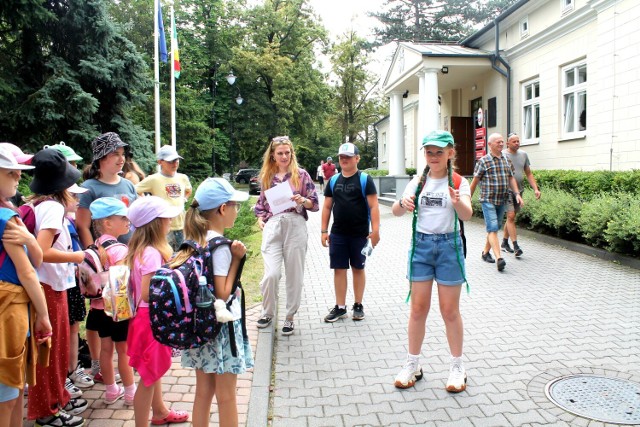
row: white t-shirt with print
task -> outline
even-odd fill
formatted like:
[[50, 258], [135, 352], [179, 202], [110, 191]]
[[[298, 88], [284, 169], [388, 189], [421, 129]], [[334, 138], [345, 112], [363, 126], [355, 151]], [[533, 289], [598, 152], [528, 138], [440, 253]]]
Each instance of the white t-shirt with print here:
[[[444, 234], [454, 232], [454, 209], [449, 196], [448, 177], [436, 179], [428, 177], [420, 195], [416, 203], [418, 207], [418, 212], [417, 231], [426, 234]], [[409, 197], [415, 195], [420, 178], [420, 175], [416, 175], [410, 182], [405, 189], [403, 197]], [[459, 187], [460, 196], [470, 196], [470, 187], [468, 181], [463, 178]]]
[[[35, 229], [36, 237], [40, 230], [49, 229], [53, 229], [58, 236], [53, 244], [53, 248], [61, 251], [72, 252], [72, 243], [68, 227], [68, 221], [65, 216], [65, 210], [62, 204], [56, 201], [51, 200], [47, 200], [35, 206], [34, 211], [36, 220]], [[51, 263], [43, 262], [37, 270], [40, 282], [50, 285], [52, 289], [59, 292], [72, 288], [76, 285], [75, 280], [75, 267], [73, 263]]]
[[[212, 258], [214, 276], [227, 276], [231, 265], [232, 257], [229, 245], [223, 245], [214, 251]], [[229, 310], [232, 313], [234, 321], [241, 318], [241, 306], [240, 302], [241, 294], [239, 287], [236, 291], [236, 297], [233, 301]], [[212, 230], [208, 230], [206, 238], [208, 242], [214, 238], [222, 235]], [[230, 295], [227, 302], [231, 299], [233, 295]]]

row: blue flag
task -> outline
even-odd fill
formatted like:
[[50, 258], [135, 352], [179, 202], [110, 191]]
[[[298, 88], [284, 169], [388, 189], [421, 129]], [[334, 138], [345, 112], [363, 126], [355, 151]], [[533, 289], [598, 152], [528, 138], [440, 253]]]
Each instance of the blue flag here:
[[158, 14], [157, 18], [158, 20], [159, 42], [160, 60], [166, 63], [168, 60], [167, 48], [164, 28], [163, 23], [161, 4], [161, 0], [155, 0], [158, 1]]

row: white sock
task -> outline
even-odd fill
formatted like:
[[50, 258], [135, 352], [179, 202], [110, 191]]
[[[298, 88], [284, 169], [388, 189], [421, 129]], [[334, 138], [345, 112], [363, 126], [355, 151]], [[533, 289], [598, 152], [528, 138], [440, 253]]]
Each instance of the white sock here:
[[346, 305], [339, 305], [338, 308], [341, 309], [346, 309]]
[[407, 361], [411, 362], [413, 365], [417, 367], [419, 363], [420, 354], [414, 355], [413, 355], [409, 353], [407, 355]]

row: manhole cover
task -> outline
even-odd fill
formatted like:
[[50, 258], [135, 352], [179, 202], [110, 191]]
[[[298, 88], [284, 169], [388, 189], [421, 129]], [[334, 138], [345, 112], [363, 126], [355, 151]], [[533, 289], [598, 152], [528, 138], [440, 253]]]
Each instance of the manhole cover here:
[[595, 375], [572, 375], [554, 379], [546, 385], [545, 391], [548, 398], [558, 406], [576, 415], [605, 423], [626, 424], [635, 424], [640, 423], [640, 384], [626, 380]]

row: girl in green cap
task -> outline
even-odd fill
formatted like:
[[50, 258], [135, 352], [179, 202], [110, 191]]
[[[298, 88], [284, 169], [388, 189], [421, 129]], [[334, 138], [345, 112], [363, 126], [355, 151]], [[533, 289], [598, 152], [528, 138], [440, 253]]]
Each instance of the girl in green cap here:
[[400, 216], [407, 211], [413, 214], [412, 243], [409, 253], [408, 272], [411, 288], [410, 292], [411, 306], [408, 328], [408, 353], [406, 362], [393, 383], [399, 388], [409, 388], [422, 378], [423, 374], [419, 361], [432, 294], [433, 282], [437, 282], [440, 310], [444, 321], [452, 359], [446, 389], [451, 392], [462, 392], [466, 387], [466, 374], [463, 364], [463, 324], [459, 309], [459, 301], [462, 285], [465, 281], [463, 246], [458, 227], [458, 219], [467, 220], [471, 218], [472, 212], [469, 183], [453, 171], [453, 162], [455, 157], [454, 140], [451, 134], [445, 131], [434, 131], [423, 139], [422, 145], [427, 165], [421, 175], [415, 177], [407, 186], [401, 199], [395, 202], [392, 208], [393, 215]]

